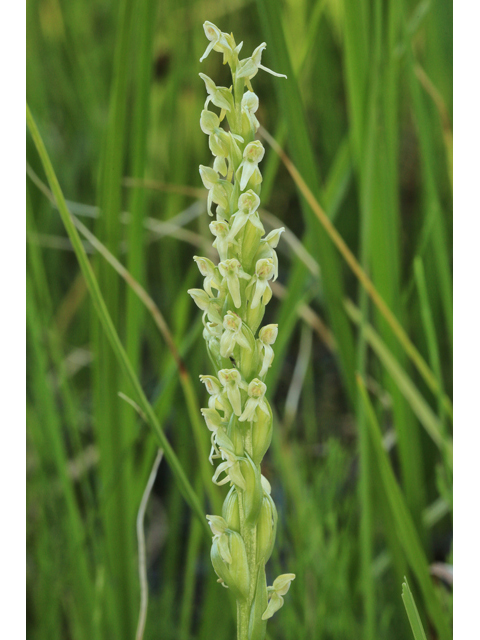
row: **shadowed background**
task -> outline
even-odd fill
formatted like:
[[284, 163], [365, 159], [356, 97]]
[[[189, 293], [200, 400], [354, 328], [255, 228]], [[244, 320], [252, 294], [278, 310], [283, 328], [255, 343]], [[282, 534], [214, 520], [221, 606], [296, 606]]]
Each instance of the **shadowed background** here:
[[[404, 330], [404, 336], [360, 285], [303, 190], [265, 138], [261, 215], [266, 229], [286, 226], [279, 248], [280, 277], [264, 321], [279, 323], [275, 360], [266, 381], [275, 416], [275, 436], [263, 466], [279, 511], [277, 543], [267, 570], [269, 581], [287, 569], [297, 574], [283, 609], [269, 622], [269, 639], [337, 639], [412, 638], [401, 597], [402, 579], [408, 575], [428, 638], [450, 638], [451, 474], [450, 470], [452, 306], [451, 262], [452, 152], [452, 3], [440, 0], [319, 0], [207, 2], [132, 0], [31, 0], [27, 5], [27, 98], [70, 210], [103, 244], [100, 254], [93, 238], [83, 240], [106, 304], [135, 373], [206, 514], [214, 511], [226, 491], [209, 482], [208, 431], [197, 418], [207, 399], [197, 374], [210, 372], [199, 311], [185, 291], [202, 283], [192, 255], [207, 255], [212, 240], [198, 165], [210, 162], [209, 142], [198, 126], [205, 95], [200, 70], [227, 87], [230, 82], [220, 54], [214, 52], [201, 64], [197, 62], [208, 44], [201, 24], [208, 19], [240, 41], [246, 58], [260, 42], [268, 42], [262, 63], [289, 78], [279, 80], [261, 72], [252, 81], [261, 103], [256, 117], [283, 149]], [[139, 611], [140, 595], [135, 519], [159, 444], [148, 425], [118, 392], [138, 401], [107, 340], [51, 194], [31, 136], [27, 137], [28, 317], [27, 496], [27, 577], [28, 637], [34, 639], [134, 639]], [[228, 592], [218, 585], [209, 558], [210, 543], [202, 525], [187, 505], [166, 459], [162, 461], [150, 500], [145, 523], [149, 605], [145, 639], [232, 639], [235, 613]], [[146, 290], [162, 313], [186, 368], [182, 372], [149, 310], [105, 257], [108, 249]]]

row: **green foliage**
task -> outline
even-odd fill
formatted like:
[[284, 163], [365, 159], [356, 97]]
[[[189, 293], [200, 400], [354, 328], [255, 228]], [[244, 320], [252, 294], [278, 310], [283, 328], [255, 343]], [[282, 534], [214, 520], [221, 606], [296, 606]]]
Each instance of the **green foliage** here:
[[[268, 42], [261, 62], [289, 77], [283, 81], [259, 73], [254, 84], [261, 102], [257, 117], [282, 147], [420, 356], [421, 361], [392, 327], [338, 251], [303, 192], [265, 139], [261, 218], [267, 233], [274, 227], [287, 227], [278, 247], [281, 270], [264, 322], [280, 325], [267, 382], [274, 423], [272, 443], [262, 465], [278, 510], [277, 541], [267, 571], [267, 586], [288, 567], [297, 577], [287, 596], [289, 602], [267, 623], [269, 639], [407, 638], [411, 634], [398, 592], [407, 570], [426, 637], [450, 637], [451, 593], [432, 581], [428, 565], [448, 553], [442, 542], [451, 537], [451, 116], [452, 110], [451, 7], [428, 2], [363, 0], [259, 0], [255, 2], [123, 1], [33, 0], [27, 4], [27, 95], [31, 113], [27, 143], [28, 317], [28, 633], [30, 638], [132, 639], [139, 611], [135, 518], [159, 443], [166, 451], [146, 517], [150, 598], [145, 638], [231, 638], [234, 634], [234, 603], [211, 571], [204, 513], [221, 513], [208, 462], [209, 434], [202, 423], [195, 374], [211, 370], [201, 335], [201, 320], [184, 291], [202, 286], [192, 255], [207, 255], [211, 239], [198, 169], [210, 153], [197, 121], [205, 99], [200, 71], [228, 86], [227, 71], [217, 55], [198, 62], [206, 46], [202, 24], [207, 19], [244, 40], [245, 57], [262, 41]], [[68, 212], [81, 218], [91, 235], [78, 236]], [[119, 391], [139, 404], [150, 427], [119, 395]], [[354, 384], [357, 371], [365, 386]]]

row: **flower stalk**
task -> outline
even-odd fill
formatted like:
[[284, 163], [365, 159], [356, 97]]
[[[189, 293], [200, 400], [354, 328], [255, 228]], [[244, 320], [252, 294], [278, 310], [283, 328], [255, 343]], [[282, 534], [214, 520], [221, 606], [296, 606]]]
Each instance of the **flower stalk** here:
[[[213, 533], [211, 560], [219, 582], [233, 592], [237, 601], [237, 640], [261, 640], [265, 638], [267, 620], [279, 609], [295, 575], [288, 573], [277, 577], [272, 586], [267, 587], [265, 567], [274, 546], [277, 524], [277, 513], [268, 480], [261, 474], [261, 462], [271, 442], [273, 416], [267, 397], [265, 379], [274, 358], [273, 348], [278, 332], [276, 323], [260, 327], [271, 295], [270, 282], [278, 277], [277, 246], [284, 228], [273, 230], [267, 237], [258, 213], [262, 176], [259, 166], [265, 153], [262, 143], [255, 138], [259, 123], [255, 115], [259, 104], [250, 81], [262, 69], [276, 76], [286, 77], [271, 71], [260, 63], [265, 43], [256, 48], [251, 57], [239, 60], [243, 42], [237, 46], [232, 34], [222, 33], [213, 23], [205, 22], [204, 29], [209, 43], [201, 61], [212, 51], [221, 52], [232, 73], [232, 87], [219, 87], [206, 74], [199, 74], [205, 83], [207, 97], [200, 119], [201, 130], [209, 137], [209, 147], [214, 157], [213, 168], [200, 165], [200, 176], [208, 192], [208, 213], [217, 217], [209, 225], [219, 257], [217, 266], [207, 258], [193, 257], [204, 280], [204, 289], [192, 289], [188, 292], [203, 313], [204, 337], [216, 375], [200, 375], [209, 395], [208, 407], [201, 410], [211, 437], [210, 463], [219, 462], [212, 479], [217, 485], [231, 485], [220, 515], [207, 515]], [[229, 129], [221, 127], [225, 119]]]

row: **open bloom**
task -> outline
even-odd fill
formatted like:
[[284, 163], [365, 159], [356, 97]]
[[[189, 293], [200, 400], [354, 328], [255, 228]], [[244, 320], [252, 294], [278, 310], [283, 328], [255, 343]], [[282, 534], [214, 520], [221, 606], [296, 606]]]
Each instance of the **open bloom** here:
[[223, 63], [229, 62], [232, 58], [234, 54], [238, 55], [243, 45], [242, 41], [237, 47], [233, 36], [227, 33], [223, 32], [211, 22], [205, 21], [204, 26], [203, 24], [205, 34], [210, 43], [200, 59], [200, 63], [207, 57], [212, 50], [223, 53]]
[[224, 398], [224, 391], [222, 386], [219, 381], [215, 376], [207, 375], [200, 375], [200, 380], [204, 383], [207, 390], [210, 396], [209, 401], [209, 408], [216, 409], [218, 405], [221, 409], [225, 410], [226, 406]]
[[239, 197], [238, 204], [238, 211], [231, 216], [233, 220], [230, 233], [231, 238], [235, 238], [248, 221], [249, 221], [264, 234], [264, 228], [259, 218], [257, 211], [260, 204], [260, 199], [258, 196], [253, 190], [249, 189]]
[[256, 255], [257, 260], [264, 258], [270, 258], [273, 260], [274, 268], [273, 282], [278, 278], [278, 257], [275, 250], [278, 245], [281, 235], [286, 229], [282, 227], [277, 229], [272, 230], [265, 238], [261, 240], [259, 248]]
[[229, 548], [227, 530], [228, 530], [228, 526], [225, 520], [220, 516], [208, 515], [206, 516], [213, 534], [213, 539], [217, 541], [220, 554], [225, 562], [229, 564], [233, 563]]
[[224, 209], [228, 209], [230, 196], [233, 189], [233, 185], [226, 181], [220, 179], [216, 170], [210, 167], [200, 165], [199, 170], [202, 181], [206, 189], [208, 189], [208, 193], [207, 208], [209, 215], [212, 215], [211, 208], [213, 201]]
[[[235, 485], [244, 490], [246, 487], [245, 480], [241, 471], [239, 462], [241, 461], [231, 450], [221, 447], [220, 450], [222, 457], [225, 461], [218, 466], [212, 479], [214, 483], [220, 486], [229, 482], [233, 482]], [[227, 474], [222, 480], [218, 481], [218, 477], [223, 473]]]
[[238, 245], [235, 239], [231, 238], [230, 233], [230, 227], [227, 221], [214, 221], [210, 223], [209, 227], [212, 233], [216, 238], [212, 245], [217, 248], [221, 260], [224, 261], [228, 258], [228, 250], [230, 245]]
[[246, 145], [243, 154], [243, 159], [237, 171], [239, 176], [241, 171], [240, 186], [241, 192], [245, 189], [250, 179], [258, 167], [259, 162], [263, 159], [265, 153], [265, 149], [260, 141], [256, 140]]
[[211, 439], [211, 449], [209, 459], [210, 464], [213, 464], [213, 458], [217, 458], [221, 456], [217, 445], [233, 450], [233, 444], [226, 434], [225, 427], [227, 426], [227, 422], [223, 419], [221, 417], [217, 410], [212, 408], [202, 408], [201, 411], [208, 429], [212, 432]]
[[273, 614], [283, 606], [284, 600], [282, 596], [286, 594], [290, 587], [291, 583], [295, 578], [295, 574], [290, 573], [288, 574], [283, 574], [276, 578], [272, 586], [273, 587], [268, 587], [270, 598], [267, 608], [262, 616], [262, 620], [266, 620], [273, 616]]
[[256, 413], [258, 408], [268, 415], [269, 414], [268, 407], [264, 399], [264, 396], [267, 388], [265, 384], [255, 377], [250, 383], [247, 390], [249, 397], [246, 403], [245, 408], [242, 414], [239, 418], [240, 423], [241, 422], [247, 421], [252, 422], [257, 422], [257, 417]]
[[287, 78], [286, 75], [277, 73], [265, 67], [261, 63], [261, 58], [263, 50], [267, 47], [266, 43], [261, 43], [254, 51], [251, 57], [240, 61], [236, 74], [237, 78], [245, 77], [248, 80], [252, 79], [258, 72], [261, 69], [277, 77], [282, 77]]
[[247, 390], [247, 384], [242, 380], [240, 372], [236, 369], [223, 369], [218, 372], [219, 380], [226, 390], [228, 399], [236, 416], [240, 416], [242, 412], [241, 403], [241, 396], [240, 389]]
[[243, 328], [243, 323], [241, 318], [237, 315], [230, 311], [228, 311], [224, 318], [223, 324], [224, 330], [220, 340], [220, 353], [223, 357], [227, 358], [233, 354], [234, 349], [237, 344], [244, 348], [251, 350], [249, 343], [242, 330]]
[[243, 271], [241, 264], [236, 258], [225, 260], [219, 263], [219, 270], [222, 276], [226, 278], [229, 292], [236, 308], [241, 307], [241, 299], [239, 278], [249, 280], [251, 276]]
[[218, 303], [215, 302], [215, 298], [210, 298], [204, 290], [200, 289], [190, 289], [186, 292], [193, 298], [194, 301], [200, 309], [206, 312], [211, 322], [218, 323], [222, 324], [222, 320], [220, 316]]
[[259, 333], [259, 338], [258, 342], [263, 353], [262, 367], [258, 375], [262, 377], [266, 374], [272, 363], [274, 358], [274, 352], [271, 345], [275, 342], [278, 334], [278, 324], [270, 324], [263, 327], [262, 328]]
[[201, 274], [205, 277], [204, 282], [204, 288], [207, 293], [210, 297], [213, 297], [212, 287], [218, 290], [221, 288], [219, 281], [219, 277], [218, 270], [215, 266], [208, 258], [195, 256], [193, 258], [197, 265]]
[[271, 258], [267, 259], [261, 259], [256, 262], [255, 274], [252, 279], [252, 285], [254, 282], [255, 288], [253, 298], [251, 304], [251, 309], [255, 309], [262, 300], [264, 305], [266, 301], [265, 297], [267, 290], [267, 288], [271, 298], [271, 290], [268, 282], [274, 275], [275, 268], [273, 260]]
[[200, 60], [201, 63], [209, 54], [213, 50], [229, 55], [231, 55], [232, 51], [225, 34], [217, 27], [212, 23], [206, 20], [203, 26], [206, 37], [210, 42]]
[[199, 75], [204, 81], [208, 95], [204, 107], [206, 110], [209, 102], [211, 102], [220, 109], [230, 112], [233, 108], [233, 100], [231, 92], [225, 87], [217, 87], [213, 80], [201, 72]]

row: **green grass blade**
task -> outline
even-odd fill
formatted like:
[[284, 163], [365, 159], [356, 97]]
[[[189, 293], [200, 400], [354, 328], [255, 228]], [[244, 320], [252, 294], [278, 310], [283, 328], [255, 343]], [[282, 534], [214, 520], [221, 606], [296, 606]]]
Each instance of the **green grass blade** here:
[[402, 597], [415, 640], [427, 640], [416, 604], [406, 578], [402, 586]]
[[[444, 437], [440, 421], [430, 407], [399, 363], [372, 327], [367, 324], [364, 329], [366, 339], [377, 356], [393, 378], [414, 412], [429, 435], [446, 458], [449, 468], [452, 464], [451, 441]], [[360, 325], [363, 317], [357, 307], [350, 301], [345, 301], [345, 308], [349, 316], [355, 323]]]
[[204, 516], [204, 512], [192, 487], [177, 457], [165, 435], [149, 402], [132, 368], [107, 309], [96, 278], [77, 231], [74, 226], [67, 208], [64, 197], [40, 134], [27, 104], [27, 123], [44, 168], [51, 189], [57, 202], [59, 212], [74, 249], [100, 320], [118, 361], [133, 387], [138, 404], [144, 412], [152, 429], [165, 453], [165, 457], [170, 466], [185, 500], [204, 524], [205, 531], [210, 535], [210, 530]]
[[[304, 112], [301, 95], [295, 77], [293, 66], [289, 56], [281, 21], [281, 5], [275, 0], [258, 0], [257, 6], [265, 38], [269, 44], [274, 67], [281, 70], [288, 76], [288, 80], [275, 83], [275, 88], [278, 93], [279, 101], [286, 119], [288, 130], [288, 142], [293, 159], [311, 190], [319, 197], [321, 192], [319, 180], [320, 174], [313, 150]], [[327, 312], [337, 341], [340, 365], [351, 402], [355, 404], [356, 393], [353, 375], [355, 357], [352, 332], [341, 308], [344, 288], [338, 257], [324, 230], [317, 222], [311, 208], [301, 195], [302, 207], [307, 228], [305, 243], [306, 248], [312, 251], [320, 264]], [[301, 270], [305, 269], [301, 266], [297, 266]]]
[[357, 376], [357, 380], [367, 414], [370, 437], [375, 459], [382, 481], [380, 489], [385, 493], [391, 513], [391, 517], [395, 523], [398, 539], [403, 549], [411, 570], [417, 580], [421, 590], [426, 608], [441, 640], [449, 640], [452, 636], [443, 611], [434, 589], [428, 566], [428, 562], [409, 512], [400, 489], [395, 478], [390, 462], [383, 447], [381, 430], [364, 384], [361, 378]]

